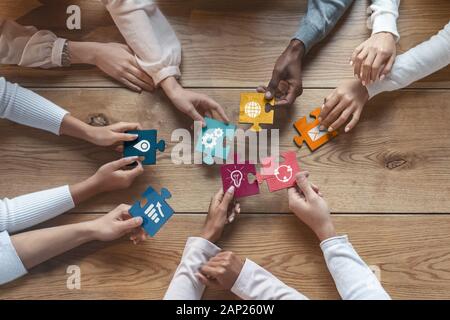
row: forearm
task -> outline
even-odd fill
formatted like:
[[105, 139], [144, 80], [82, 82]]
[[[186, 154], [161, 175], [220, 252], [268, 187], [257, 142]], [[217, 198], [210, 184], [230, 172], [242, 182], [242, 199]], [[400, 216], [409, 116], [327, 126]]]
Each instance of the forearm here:
[[247, 259], [236, 281], [231, 289], [232, 292], [244, 300], [306, 300], [307, 298], [296, 290], [286, 285], [272, 274], [252, 261]]
[[387, 294], [374, 274], [366, 264], [359, 256], [350, 243], [346, 236], [340, 236], [327, 239], [321, 242], [321, 246], [327, 266], [334, 280], [339, 293], [344, 300], [357, 300], [374, 299], [379, 300], [390, 299], [389, 295]]
[[180, 72], [179, 67], [181, 60], [181, 45], [169, 23], [153, 1], [149, 0], [136, 2], [126, 2], [115, 0], [102, 0], [127, 43], [135, 53], [137, 61], [140, 67], [152, 77], [155, 85], [159, 85], [160, 82], [168, 77], [180, 77]]
[[95, 65], [96, 54], [96, 46], [99, 44], [95, 42], [81, 42], [69, 41], [68, 44], [71, 64], [88, 64]]
[[320, 0], [309, 0], [306, 14], [303, 18], [297, 31], [293, 38], [300, 40], [304, 44], [306, 53], [318, 42], [325, 38], [333, 28], [337, 22], [354, 0], [330, 0], [326, 1]]
[[26, 232], [12, 236], [11, 239], [13, 245], [18, 255], [26, 268], [29, 269], [60, 254], [70, 250], [87, 242], [94, 240], [94, 231], [91, 230], [89, 222], [80, 223], [67, 225], [37, 230]]
[[180, 263], [171, 281], [164, 298], [166, 300], [199, 300], [203, 294], [205, 286], [200, 282], [196, 275], [202, 265], [206, 263], [211, 258], [220, 252], [220, 248], [203, 238], [197, 237], [190, 237], [187, 241]]
[[77, 205], [103, 192], [102, 186], [96, 181], [95, 176], [92, 176], [87, 179], [79, 183], [69, 186], [70, 190], [74, 204]]
[[403, 88], [416, 81], [447, 66], [450, 62], [450, 22], [439, 33], [428, 40], [420, 44], [397, 57], [390, 73], [383, 79], [367, 86], [370, 98], [384, 91], [391, 91]]
[[95, 128], [74, 117], [69, 114], [67, 114], [63, 119], [61, 123], [60, 130], [60, 135], [64, 135], [69, 136], [90, 142], [95, 144], [94, 137], [94, 132]]

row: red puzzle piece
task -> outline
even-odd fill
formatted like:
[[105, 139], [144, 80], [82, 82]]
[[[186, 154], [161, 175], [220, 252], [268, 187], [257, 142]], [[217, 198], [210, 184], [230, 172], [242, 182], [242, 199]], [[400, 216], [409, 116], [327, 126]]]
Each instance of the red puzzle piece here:
[[276, 163], [272, 157], [262, 159], [263, 166], [260, 171], [260, 174], [256, 174], [259, 184], [266, 180], [270, 192], [272, 192], [283, 189], [291, 187], [295, 185], [295, 177], [296, 173], [300, 171], [297, 161], [295, 151], [289, 151], [280, 154], [284, 159], [284, 163]]

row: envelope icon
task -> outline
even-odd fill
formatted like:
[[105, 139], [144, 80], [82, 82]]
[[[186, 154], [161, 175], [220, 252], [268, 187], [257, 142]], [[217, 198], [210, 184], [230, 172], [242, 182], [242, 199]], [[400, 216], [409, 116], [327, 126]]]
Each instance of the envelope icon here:
[[328, 133], [327, 132], [326, 130], [321, 131], [320, 128], [319, 130], [320, 125], [317, 125], [317, 126], [309, 130], [308, 133], [309, 136], [312, 141], [315, 141], [319, 139]]

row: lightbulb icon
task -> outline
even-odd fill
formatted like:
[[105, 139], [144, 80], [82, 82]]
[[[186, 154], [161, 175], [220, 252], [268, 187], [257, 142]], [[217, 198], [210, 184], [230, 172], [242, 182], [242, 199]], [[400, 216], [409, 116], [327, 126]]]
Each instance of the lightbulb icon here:
[[241, 184], [243, 177], [243, 176], [242, 172], [238, 170], [235, 170], [231, 172], [230, 176], [232, 180], [235, 187], [239, 188]]

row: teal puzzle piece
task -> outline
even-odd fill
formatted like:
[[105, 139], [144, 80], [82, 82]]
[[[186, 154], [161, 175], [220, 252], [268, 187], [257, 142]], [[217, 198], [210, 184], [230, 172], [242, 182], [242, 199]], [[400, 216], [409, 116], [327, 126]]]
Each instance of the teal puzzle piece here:
[[197, 141], [195, 149], [197, 152], [201, 152], [203, 155], [203, 162], [207, 164], [214, 164], [214, 157], [217, 157], [226, 160], [230, 151], [230, 146], [224, 146], [224, 140], [232, 140], [234, 137], [236, 126], [231, 124], [226, 124], [222, 122], [205, 117], [206, 127], [202, 128], [202, 132]]

